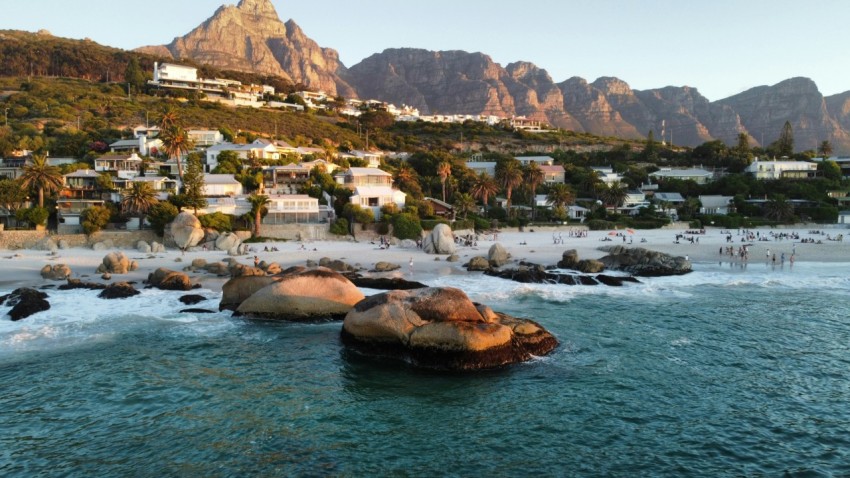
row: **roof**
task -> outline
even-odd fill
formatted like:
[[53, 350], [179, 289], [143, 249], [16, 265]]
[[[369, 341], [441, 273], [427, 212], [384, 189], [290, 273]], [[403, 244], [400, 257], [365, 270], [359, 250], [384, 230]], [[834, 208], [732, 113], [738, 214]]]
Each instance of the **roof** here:
[[97, 161], [99, 160], [112, 161], [141, 161], [141, 158], [134, 154], [129, 155], [105, 155], [94, 159]]
[[132, 147], [138, 147], [139, 145], [139, 140], [137, 139], [122, 139], [124, 140], [119, 140], [110, 144], [109, 146], [114, 148], [115, 147], [127, 146]]
[[64, 175], [65, 178], [96, 178], [100, 175], [97, 171], [86, 169], [78, 170]]
[[241, 184], [234, 177], [234, 175], [230, 174], [204, 174], [204, 180], [205, 184]]
[[729, 205], [733, 197], [729, 196], [718, 196], [714, 195], [712, 196], [699, 196], [699, 200], [701, 201], [703, 207], [706, 208], [724, 207]]
[[706, 170], [695, 168], [689, 169], [680, 169], [662, 170], [651, 173], [650, 176], [675, 178], [680, 177], [692, 177], [709, 176], [713, 176], [712, 172]]
[[137, 176], [128, 180], [128, 181], [135, 182], [157, 182], [165, 180], [169, 180], [171, 179], [163, 176]]
[[514, 159], [523, 162], [552, 162], [555, 160], [551, 157], [547, 156], [519, 156]]
[[675, 202], [684, 202], [684, 198], [681, 193], [675, 192], [655, 192], [654, 197], [658, 200], [662, 201]]
[[547, 173], [563, 173], [566, 171], [565, 170], [562, 165], [540, 165], [539, 167], [542, 172]]
[[351, 175], [356, 176], [393, 176], [387, 172], [377, 168], [350, 167], [348, 171]]
[[[237, 144], [226, 142], [209, 147], [206, 151], [249, 151], [254, 149], [258, 149], [261, 145], [255, 144]], [[262, 147], [268, 146], [267, 144]]]
[[426, 201], [430, 201], [447, 209], [453, 209], [452, 205], [441, 200], [434, 198], [426, 197], [425, 199]]

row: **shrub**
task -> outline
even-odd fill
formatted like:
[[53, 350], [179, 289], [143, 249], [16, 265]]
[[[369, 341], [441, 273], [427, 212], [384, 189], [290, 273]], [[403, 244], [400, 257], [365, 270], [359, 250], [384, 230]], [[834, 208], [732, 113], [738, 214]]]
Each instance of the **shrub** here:
[[407, 213], [397, 214], [393, 219], [393, 229], [395, 237], [402, 239], [417, 239], [421, 237], [422, 231], [422, 227], [419, 219], [417, 216]]
[[204, 228], [210, 228], [220, 232], [229, 232], [233, 230], [233, 220], [232, 216], [219, 212], [213, 212], [215, 213], [206, 214], [198, 216], [199, 221]]
[[428, 219], [426, 220], [422, 220], [420, 221], [422, 229], [427, 230], [433, 230], [436, 225], [441, 224], [449, 224], [449, 221], [442, 219]]
[[154, 231], [160, 236], [164, 235], [164, 230], [166, 225], [173, 221], [179, 212], [176, 206], [170, 202], [160, 201], [151, 207], [147, 215], [147, 219]]
[[109, 222], [111, 216], [111, 212], [108, 208], [100, 206], [92, 206], [83, 210], [80, 217], [83, 230], [85, 234], [90, 235], [96, 232], [103, 230]]
[[36, 207], [18, 209], [15, 213], [16, 219], [20, 222], [26, 222], [33, 226], [42, 226], [46, 225], [49, 215], [49, 211], [45, 208], [34, 206]]
[[385, 222], [382, 221], [377, 224], [376, 228], [376, 232], [381, 235], [385, 235], [389, 233], [390, 231], [389, 223]]
[[347, 219], [343, 218], [338, 218], [330, 225], [329, 232], [332, 234], [340, 236], [344, 236], [349, 234], [349, 223]]
[[587, 225], [590, 230], [604, 230], [613, 229], [615, 225], [613, 222], [598, 219], [594, 219], [587, 222]]

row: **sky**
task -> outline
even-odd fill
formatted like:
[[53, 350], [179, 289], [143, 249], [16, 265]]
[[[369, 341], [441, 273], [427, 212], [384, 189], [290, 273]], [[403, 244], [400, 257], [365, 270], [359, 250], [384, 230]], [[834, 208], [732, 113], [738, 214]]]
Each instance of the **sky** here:
[[[548, 71], [555, 83], [576, 76], [592, 81], [601, 76], [615, 76], [639, 90], [672, 86], [693, 86], [712, 102], [760, 85], [772, 85], [789, 78], [803, 76], [813, 79], [825, 96], [850, 90], [850, 43], [845, 26], [850, 16], [850, 0], [358, 0], [272, 0], [281, 20], [293, 19], [319, 46], [335, 48], [344, 64], [350, 67], [367, 57], [388, 48], [410, 47], [432, 50], [460, 50], [483, 52], [504, 66], [515, 61], [529, 61]], [[225, 2], [215, 0], [0, 0], [0, 29], [48, 30], [54, 35], [72, 38], [89, 38], [101, 44], [126, 49], [166, 43], [198, 26]]]

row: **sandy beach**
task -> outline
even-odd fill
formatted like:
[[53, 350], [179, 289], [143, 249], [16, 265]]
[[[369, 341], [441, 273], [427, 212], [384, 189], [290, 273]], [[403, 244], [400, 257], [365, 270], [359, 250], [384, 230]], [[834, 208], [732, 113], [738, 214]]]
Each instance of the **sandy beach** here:
[[[505, 247], [514, 262], [525, 261], [547, 265], [555, 265], [565, 250], [576, 249], [580, 258], [599, 258], [606, 254], [599, 247], [613, 245], [646, 248], [686, 257], [695, 264], [740, 261], [726, 253], [726, 247], [748, 245], [750, 263], [772, 262], [774, 253], [779, 261], [790, 261], [793, 253], [796, 262], [850, 262], [850, 241], [835, 240], [844, 230], [801, 227], [797, 229], [753, 229], [748, 231], [758, 238], [753, 241], [744, 235], [746, 231], [709, 228], [700, 234], [688, 234], [686, 230], [587, 231], [583, 237], [577, 237], [579, 228], [561, 227], [543, 229], [503, 230], [496, 235], [479, 235], [476, 246], [458, 246], [459, 262], [447, 262], [445, 255], [430, 255], [417, 248], [392, 247], [381, 250], [377, 241], [318, 241], [305, 243], [290, 241], [259, 244], [253, 244], [254, 253], [236, 258], [242, 263], [253, 264], [253, 255], [266, 262], [277, 262], [284, 268], [295, 265], [304, 265], [309, 260], [317, 261], [324, 257], [341, 260], [368, 271], [380, 260], [401, 265], [400, 269], [385, 275], [410, 278], [427, 283], [429, 278], [451, 274], [468, 274], [463, 265], [475, 256], [486, 256], [490, 247], [497, 242]], [[40, 269], [46, 264], [66, 264], [71, 267], [74, 277], [92, 281], [102, 281], [95, 270], [108, 251], [98, 251], [82, 248], [70, 248], [52, 255], [46, 251], [26, 250], [3, 251], [0, 255], [0, 288], [9, 289], [19, 286], [37, 286], [48, 282], [40, 277]], [[144, 254], [132, 249], [120, 249], [130, 258], [139, 262], [139, 269], [126, 275], [113, 276], [113, 280], [135, 281], [140, 284], [150, 272], [160, 267], [181, 270], [198, 257], [210, 262], [221, 261], [228, 257], [225, 251], [202, 251], [182, 253], [172, 249], [160, 254]], [[226, 279], [203, 272], [189, 273], [192, 280], [211, 290], [219, 290]], [[265, 247], [278, 249], [274, 252], [264, 251]]]

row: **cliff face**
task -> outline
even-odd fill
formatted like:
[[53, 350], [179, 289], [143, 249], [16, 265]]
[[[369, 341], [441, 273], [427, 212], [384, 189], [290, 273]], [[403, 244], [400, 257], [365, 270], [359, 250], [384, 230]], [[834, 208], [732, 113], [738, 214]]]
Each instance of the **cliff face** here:
[[241, 0], [237, 6], [228, 5], [220, 7], [210, 18], [184, 36], [175, 38], [170, 44], [163, 46], [142, 47], [138, 51], [172, 57], [176, 59], [187, 58], [223, 69], [254, 72], [284, 77], [295, 83], [301, 83], [308, 87], [346, 96], [356, 96], [355, 92], [343, 78], [347, 72], [335, 50], [320, 47], [306, 35], [294, 21], [282, 22], [270, 0]]

